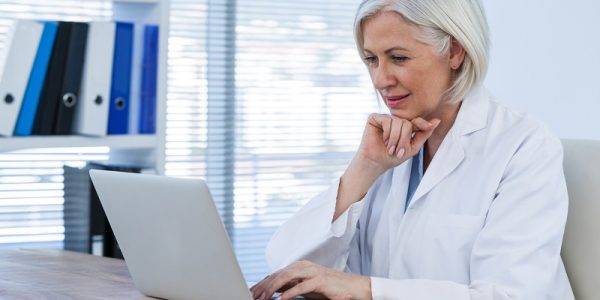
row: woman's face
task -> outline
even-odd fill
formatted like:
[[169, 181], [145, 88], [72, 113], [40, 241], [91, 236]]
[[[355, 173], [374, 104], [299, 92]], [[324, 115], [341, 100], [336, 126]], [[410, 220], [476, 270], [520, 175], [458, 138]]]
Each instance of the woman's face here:
[[[404, 21], [396, 12], [382, 12], [365, 20], [362, 26], [364, 42], [364, 56], [373, 84], [382, 96], [392, 115], [404, 119], [411, 120], [418, 116], [427, 119], [440, 116], [443, 110], [445, 101], [443, 93], [451, 86], [453, 70], [458, 68], [464, 56], [453, 55], [453, 49], [446, 55], [438, 55], [433, 47], [419, 40], [418, 28]], [[451, 47], [456, 48], [456, 42]]]

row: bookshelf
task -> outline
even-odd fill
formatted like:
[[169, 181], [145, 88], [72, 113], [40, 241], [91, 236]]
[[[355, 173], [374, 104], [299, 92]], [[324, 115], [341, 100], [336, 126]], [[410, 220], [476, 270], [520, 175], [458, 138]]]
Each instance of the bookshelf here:
[[103, 138], [99, 138], [72, 135], [68, 136], [42, 136], [22, 137], [0, 138], [2, 152], [6, 152], [37, 148], [57, 148], [80, 147], [108, 147], [117, 150], [147, 149], [155, 147], [157, 142], [157, 137], [154, 135], [134, 135], [110, 136]]
[[[169, 12], [169, 0], [113, 0], [109, 2], [112, 7], [112, 13], [111, 20], [118, 21], [131, 22], [135, 24], [134, 44], [132, 68], [131, 89], [131, 111], [135, 112], [139, 107], [140, 82], [143, 34], [142, 29], [144, 24], [159, 24], [159, 36], [156, 107], [156, 133], [152, 135], [129, 134], [125, 135], [110, 135], [103, 137], [94, 137], [74, 135], [58, 136], [0, 137], [0, 152], [8, 152], [29, 149], [85, 147], [106, 147], [110, 149], [109, 160], [116, 163], [125, 161], [134, 162], [142, 162], [148, 165], [154, 166], [158, 174], [164, 174], [165, 130], [166, 98], [167, 43]], [[138, 117], [130, 114], [129, 126], [130, 131], [138, 121]]]

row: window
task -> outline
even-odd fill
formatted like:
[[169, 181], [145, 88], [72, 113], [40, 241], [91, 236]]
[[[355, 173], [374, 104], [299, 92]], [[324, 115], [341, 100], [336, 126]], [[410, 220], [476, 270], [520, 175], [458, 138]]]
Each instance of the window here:
[[[165, 171], [168, 176], [205, 178], [208, 183], [224, 220], [246, 279], [251, 282], [259, 281], [267, 272], [263, 249], [274, 230], [303, 204], [328, 186], [345, 168], [359, 143], [367, 115], [379, 109], [368, 75], [357, 54], [352, 35], [353, 18], [359, 0], [309, 1], [272, 0], [171, 0], [167, 85], [167, 117]], [[109, 150], [105, 148], [52, 150], [42, 149], [0, 155], [0, 242], [7, 247], [20, 247], [29, 241], [40, 247], [62, 247], [64, 228], [62, 224], [62, 167], [65, 161], [80, 164], [87, 160], [105, 160]], [[111, 0], [72, 1], [68, 0], [0, 1], [0, 52], [4, 44], [7, 25], [13, 18], [37, 18], [81, 20], [111, 18]]]
[[378, 105], [367, 73], [357, 53], [352, 34], [354, 14], [359, 1], [273, 1], [239, 0], [235, 1], [172, 1], [169, 49], [169, 66], [166, 162], [166, 174], [172, 176], [201, 177], [207, 180], [225, 222], [246, 279], [251, 282], [259, 281], [268, 271], [265, 264], [264, 249], [269, 238], [276, 228], [303, 204], [328, 186], [344, 170], [359, 142], [368, 113], [378, 111]]

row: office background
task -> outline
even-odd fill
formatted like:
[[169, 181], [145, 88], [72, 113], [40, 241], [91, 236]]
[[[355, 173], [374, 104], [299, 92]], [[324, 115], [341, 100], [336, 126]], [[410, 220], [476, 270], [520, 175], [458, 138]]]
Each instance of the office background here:
[[600, 126], [598, 122], [598, 112], [600, 112], [600, 40], [597, 33], [600, 28], [600, 2], [592, 0], [576, 0], [567, 2], [556, 0], [531, 0], [527, 1], [511, 0], [502, 1], [484, 0], [492, 35], [492, 52], [491, 64], [486, 83], [493, 93], [505, 102], [518, 109], [532, 114], [547, 123], [555, 133], [564, 138], [600, 139]]
[[[352, 22], [358, 0], [311, 1], [223, 0], [171, 0], [167, 80], [165, 175], [203, 178], [208, 181], [225, 221], [247, 280], [255, 281], [265, 275], [264, 245], [276, 227], [312, 196], [322, 190], [343, 171], [359, 141], [366, 114], [381, 109], [376, 100], [368, 76], [357, 55], [352, 37]], [[600, 68], [600, 42], [594, 38], [600, 22], [595, 16], [600, 12], [600, 4], [592, 0], [556, 1], [500, 1], [484, 0], [492, 33], [492, 56], [487, 86], [503, 101], [544, 121], [561, 137], [600, 139], [600, 131], [593, 118], [600, 109], [600, 89], [597, 72]], [[63, 213], [63, 165], [82, 166], [87, 160], [100, 161], [108, 159], [109, 147], [34, 149], [0, 154], [0, 248], [62, 248], [64, 236]], [[5, 48], [7, 27], [16, 18], [84, 20], [112, 19], [114, 1], [105, 0], [22, 0], [0, 1], [0, 51]]]

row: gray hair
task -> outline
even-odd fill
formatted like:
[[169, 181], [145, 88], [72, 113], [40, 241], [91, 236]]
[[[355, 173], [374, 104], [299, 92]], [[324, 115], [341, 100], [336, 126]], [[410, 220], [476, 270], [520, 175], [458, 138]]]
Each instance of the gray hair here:
[[452, 37], [462, 45], [466, 53], [462, 66], [458, 70], [452, 85], [446, 92], [452, 102], [457, 103], [463, 100], [465, 96], [483, 82], [488, 68], [489, 47], [490, 43], [488, 26], [482, 3], [478, 0], [365, 0], [360, 4], [355, 18], [354, 29], [355, 40], [361, 57], [364, 57], [362, 24], [364, 20], [381, 12], [388, 11], [396, 12], [407, 22], [417, 27], [420, 31], [422, 41], [432, 46], [440, 55], [447, 54], [450, 49]]

